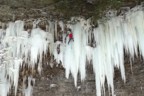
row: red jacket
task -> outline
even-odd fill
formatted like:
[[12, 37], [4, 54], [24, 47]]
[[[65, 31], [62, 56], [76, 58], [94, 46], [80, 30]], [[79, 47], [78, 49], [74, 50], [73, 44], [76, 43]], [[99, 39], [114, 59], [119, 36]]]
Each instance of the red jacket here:
[[73, 38], [73, 34], [71, 32], [69, 35], [70, 40], [71, 39]]

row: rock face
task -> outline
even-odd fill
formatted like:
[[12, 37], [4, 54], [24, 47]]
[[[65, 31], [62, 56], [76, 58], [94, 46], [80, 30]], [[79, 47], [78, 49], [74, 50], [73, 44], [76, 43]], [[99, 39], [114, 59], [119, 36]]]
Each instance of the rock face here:
[[[65, 76], [64, 69], [63, 69], [56, 67], [53, 69], [49, 69], [46, 74], [50, 74], [48, 75], [44, 75], [40, 78], [36, 80], [36, 84], [34, 88], [34, 96], [95, 96], [96, 92], [95, 94], [95, 85], [94, 81], [95, 83], [94, 74], [92, 72], [92, 68], [87, 68], [89, 69], [87, 79], [86, 77], [86, 81], [80, 82], [82, 81], [78, 80], [78, 86], [76, 87], [74, 86], [74, 82], [72, 77], [71, 75], [69, 79], [66, 79]], [[48, 73], [53, 70], [54, 70], [56, 71], [51, 74]], [[45, 71], [46, 73], [46, 70]]]
[[[71, 75], [69, 79], [66, 79], [65, 76], [64, 69], [58, 67], [54, 67], [52, 70], [49, 66], [44, 72], [43, 75], [38, 77], [36, 80], [36, 84], [34, 88], [34, 95], [32, 96], [96, 96], [95, 82], [94, 75], [92, 70], [92, 66], [88, 66], [87, 69], [87, 75], [86, 80], [82, 82], [79, 79], [78, 82], [78, 86], [76, 87], [74, 86], [74, 82], [72, 76], [71, 78]], [[115, 69], [115, 76], [114, 80], [115, 84], [115, 92], [116, 96], [143, 96], [144, 92], [144, 75], [143, 77], [144, 71], [144, 65], [143, 60], [139, 59], [141, 58], [136, 58], [133, 63], [132, 65], [132, 69], [128, 58], [127, 57], [125, 61], [126, 75], [126, 79], [127, 77], [125, 84], [122, 80], [120, 75], [119, 70]], [[106, 88], [106, 96], [111, 96], [108, 92], [107, 85], [108, 84], [105, 84]]]
[[18, 7], [22, 7], [35, 8], [33, 7], [37, 8], [40, 8], [45, 6], [49, 4], [51, 4], [55, 2], [54, 0], [1, 0], [0, 3], [6, 5], [17, 8]]
[[54, 3], [54, 0], [0, 0], [0, 21], [2, 22], [6, 22], [18, 20], [18, 19], [22, 20], [31, 19], [36, 19], [45, 17], [49, 17], [50, 14], [49, 13], [54, 10], [53, 4], [52, 6], [50, 5]]
[[21, 20], [25, 19], [29, 19], [46, 18], [51, 18], [60, 19], [58, 18], [68, 19], [72, 16], [82, 16], [86, 18], [90, 18], [90, 17], [97, 21], [99, 19], [104, 16], [105, 16], [105, 12], [111, 9], [115, 9], [118, 10], [122, 7], [133, 7], [139, 4], [144, 0], [116, 0], [118, 1], [110, 0], [69, 0], [71, 1], [67, 0], [0, 0], [0, 21], [4, 22], [13, 21], [20, 19]]

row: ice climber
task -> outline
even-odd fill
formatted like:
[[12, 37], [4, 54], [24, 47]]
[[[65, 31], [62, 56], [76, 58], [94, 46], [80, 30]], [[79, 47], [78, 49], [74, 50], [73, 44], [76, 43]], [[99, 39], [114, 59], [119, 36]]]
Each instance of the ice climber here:
[[71, 41], [73, 40], [74, 42], [73, 35], [71, 31], [68, 31], [68, 36], [69, 38], [68, 45], [70, 42]]

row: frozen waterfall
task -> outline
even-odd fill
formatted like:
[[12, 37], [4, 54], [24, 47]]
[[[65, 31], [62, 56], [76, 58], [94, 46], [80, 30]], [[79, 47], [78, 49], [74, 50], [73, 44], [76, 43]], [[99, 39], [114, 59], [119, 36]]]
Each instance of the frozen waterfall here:
[[[114, 69], [115, 67], [119, 68], [120, 72], [121, 72], [121, 76], [124, 82], [126, 81], [124, 63], [124, 50], [128, 55], [129, 53], [132, 61], [135, 58], [133, 57], [138, 55], [138, 47], [141, 56], [144, 57], [144, 12], [142, 7], [138, 6], [130, 10], [123, 16], [114, 16], [110, 19], [104, 22], [105, 23], [99, 22], [97, 27], [92, 29], [91, 23], [90, 19], [86, 20], [79, 17], [75, 17], [65, 24], [61, 21], [56, 21], [54, 22], [48, 21], [49, 24], [47, 32], [39, 28], [36, 28], [37, 21], [33, 23], [33, 28], [30, 33], [26, 30], [24, 30], [24, 21], [19, 20], [14, 22], [9, 23], [6, 30], [4, 29], [0, 29], [0, 90], [0, 96], [7, 96], [10, 91], [13, 85], [15, 89], [15, 94], [16, 96], [18, 85], [19, 75], [19, 71], [21, 67], [24, 63], [29, 64], [27, 65], [32, 71], [35, 67], [35, 64], [38, 63], [38, 67], [37, 69], [40, 73], [42, 69], [43, 59], [43, 55], [47, 55], [49, 49], [50, 56], [54, 56], [54, 58], [59, 65], [60, 61], [65, 69], [66, 69], [65, 74], [66, 78], [69, 78], [69, 74], [72, 74], [74, 81], [74, 85], [77, 86], [77, 77], [80, 72], [80, 77], [82, 81], [85, 80], [86, 74], [86, 66], [87, 66], [86, 62], [92, 61], [95, 76], [96, 92], [96, 96], [100, 96], [105, 95], [105, 83], [107, 80], [107, 85], [109, 90], [113, 96], [115, 95], [114, 90], [114, 80], [113, 82], [114, 74]], [[23, 94], [26, 96], [31, 96], [32, 92], [32, 87], [29, 82], [33, 81], [34, 83], [34, 78], [30, 75], [27, 79], [25, 76], [23, 80], [28, 79], [28, 87], [23, 87]], [[73, 33], [74, 42], [73, 40], [68, 44], [69, 39], [64, 31], [65, 27], [70, 28]], [[58, 40], [58, 32], [61, 31], [63, 41], [58, 41], [54, 42], [54, 39]], [[91, 40], [94, 36], [95, 46], [90, 46]], [[69, 23], [74, 20], [78, 21], [74, 23]], [[58, 26], [60, 26], [62, 30], [58, 30]], [[57, 50], [58, 46], [60, 51], [59, 53]]]

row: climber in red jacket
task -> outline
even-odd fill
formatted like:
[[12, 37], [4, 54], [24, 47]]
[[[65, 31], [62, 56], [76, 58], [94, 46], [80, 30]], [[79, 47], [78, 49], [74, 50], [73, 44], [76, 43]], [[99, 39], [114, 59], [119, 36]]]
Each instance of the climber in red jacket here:
[[72, 30], [68, 30], [68, 35], [66, 37], [68, 36], [69, 38], [68, 45], [72, 39], [74, 41], [72, 32], [70, 31]]

